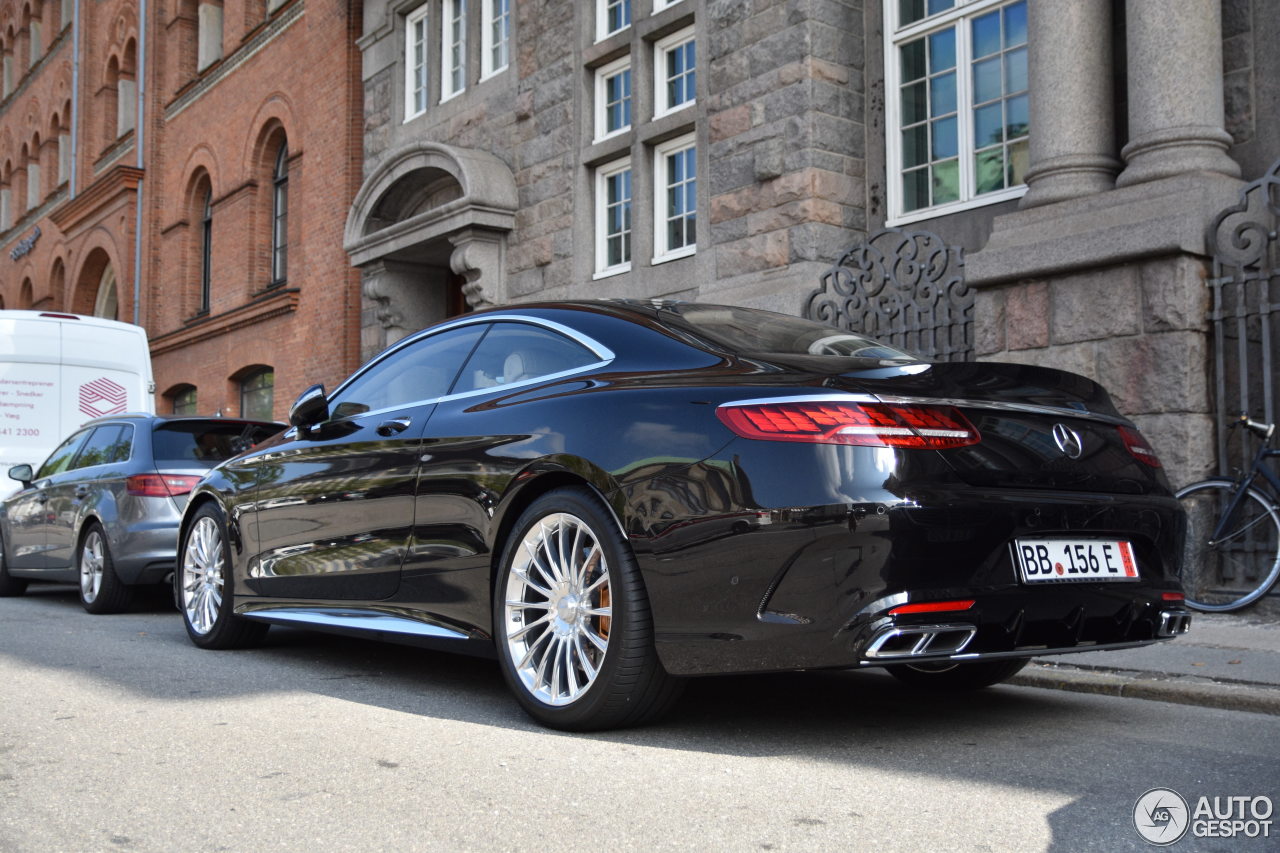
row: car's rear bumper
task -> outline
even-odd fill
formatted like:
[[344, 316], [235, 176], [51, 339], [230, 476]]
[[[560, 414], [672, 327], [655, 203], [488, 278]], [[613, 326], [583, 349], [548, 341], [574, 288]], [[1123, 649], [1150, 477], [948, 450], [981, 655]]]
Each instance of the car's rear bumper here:
[[[966, 626], [951, 641], [913, 659], [1024, 657], [1145, 644], [1168, 638], [1170, 621], [1183, 621], [1179, 572], [1185, 523], [1176, 501], [1167, 495], [1125, 495], [947, 487], [885, 489], [882, 474], [880, 486], [850, 484], [847, 491], [867, 498], [856, 502], [770, 508], [768, 477], [751, 480], [753, 506], [728, 500], [722, 513], [681, 514], [669, 500], [670, 521], [648, 528], [657, 535], [631, 538], [649, 593], [659, 654], [669, 672], [686, 675], [880, 665], [906, 661], [885, 656], [884, 632], [950, 623]], [[1105, 539], [1130, 541], [1139, 572], [1138, 580], [1024, 583], [1009, 545], [1018, 538]], [[890, 614], [900, 604], [962, 599], [975, 602], [963, 612]]]
[[115, 570], [121, 581], [130, 585], [162, 582], [176, 564], [178, 519], [166, 519], [162, 521], [148, 521], [120, 527], [115, 531], [116, 537], [110, 542]]

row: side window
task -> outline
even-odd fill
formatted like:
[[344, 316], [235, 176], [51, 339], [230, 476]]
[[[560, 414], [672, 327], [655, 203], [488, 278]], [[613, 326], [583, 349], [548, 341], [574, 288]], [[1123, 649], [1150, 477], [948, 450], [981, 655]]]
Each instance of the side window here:
[[122, 461], [129, 458], [132, 427], [124, 425], [105, 425], [95, 429], [80, 451], [73, 467], [76, 469]]
[[36, 475], [36, 479], [41, 479], [61, 473], [69, 468], [71, 462], [89, 435], [90, 430], [83, 430], [74, 434], [55, 449], [40, 468]]
[[451, 393], [460, 393], [526, 381], [586, 366], [600, 360], [598, 356], [584, 346], [560, 334], [538, 326], [514, 322], [500, 322], [495, 324], [468, 361]]
[[436, 334], [404, 347], [373, 365], [338, 394], [332, 402], [331, 413], [336, 419], [442, 397], [448, 392], [460, 368], [488, 327], [477, 324]]

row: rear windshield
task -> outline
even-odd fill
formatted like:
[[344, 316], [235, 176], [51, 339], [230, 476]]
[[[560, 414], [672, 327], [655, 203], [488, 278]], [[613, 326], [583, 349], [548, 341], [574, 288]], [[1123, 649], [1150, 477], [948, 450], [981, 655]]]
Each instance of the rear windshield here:
[[194, 467], [199, 466], [210, 467], [244, 451], [278, 432], [283, 427], [267, 424], [248, 424], [240, 422], [177, 421], [158, 424], [153, 435], [153, 455], [157, 466]]
[[800, 318], [766, 311], [728, 306], [713, 306], [688, 303], [665, 306], [659, 315], [660, 319], [677, 330], [695, 335], [719, 349], [742, 354], [777, 354], [871, 359], [881, 361], [919, 361], [919, 357], [866, 337]]

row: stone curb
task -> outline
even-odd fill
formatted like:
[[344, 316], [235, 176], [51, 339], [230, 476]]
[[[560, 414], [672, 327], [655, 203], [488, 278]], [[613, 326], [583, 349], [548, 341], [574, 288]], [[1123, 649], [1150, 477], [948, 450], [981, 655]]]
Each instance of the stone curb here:
[[1054, 665], [1038, 666], [1034, 663], [1009, 680], [1009, 684], [1143, 699], [1280, 716], [1280, 692], [1279, 688], [1190, 680], [1175, 676], [1162, 678], [1139, 672], [1076, 670]]

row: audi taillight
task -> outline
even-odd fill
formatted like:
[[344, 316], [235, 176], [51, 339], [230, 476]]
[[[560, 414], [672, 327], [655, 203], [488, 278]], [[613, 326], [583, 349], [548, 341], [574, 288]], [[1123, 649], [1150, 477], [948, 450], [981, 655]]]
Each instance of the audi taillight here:
[[919, 449], [949, 449], [973, 445], [982, 440], [979, 432], [958, 409], [948, 406], [830, 401], [793, 401], [780, 403], [727, 404], [718, 408], [715, 413], [735, 434], [746, 438], [766, 440]]
[[189, 493], [200, 480], [200, 476], [180, 475], [142, 474], [128, 477], [126, 481], [126, 487], [129, 495], [144, 497], [177, 497]]
[[1121, 426], [1117, 428], [1125, 447], [1132, 456], [1142, 463], [1155, 468], [1161, 468], [1162, 464], [1154, 450], [1142, 435], [1137, 430]]

